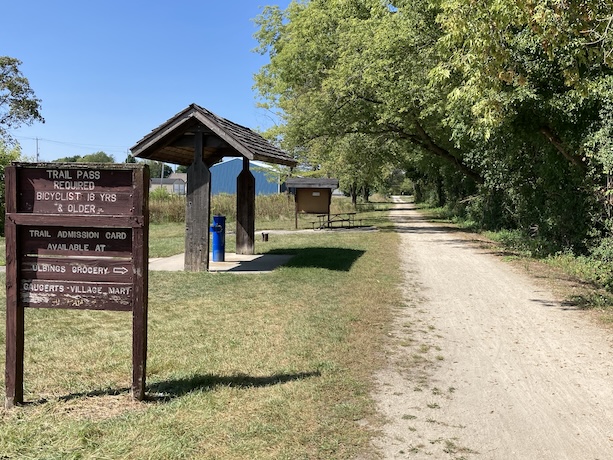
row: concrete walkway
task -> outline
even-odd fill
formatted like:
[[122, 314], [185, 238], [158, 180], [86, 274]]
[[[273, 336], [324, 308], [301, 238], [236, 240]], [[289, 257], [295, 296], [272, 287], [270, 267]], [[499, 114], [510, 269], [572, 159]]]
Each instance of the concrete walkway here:
[[[209, 259], [209, 272], [226, 272], [244, 274], [267, 273], [288, 262], [294, 256], [290, 255], [263, 254], [257, 255], [240, 255], [233, 253], [225, 253], [225, 262], [214, 262]], [[179, 254], [170, 257], [162, 258], [151, 258], [149, 264], [149, 270], [154, 271], [183, 271], [184, 267], [184, 254]]]

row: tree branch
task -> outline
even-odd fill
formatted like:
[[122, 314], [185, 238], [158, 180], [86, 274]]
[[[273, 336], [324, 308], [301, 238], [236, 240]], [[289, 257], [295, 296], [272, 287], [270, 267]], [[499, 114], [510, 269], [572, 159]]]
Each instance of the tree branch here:
[[550, 127], [545, 126], [540, 129], [540, 133], [550, 142], [563, 157], [573, 165], [579, 169], [583, 172], [587, 172], [587, 165], [583, 162], [581, 158], [568, 151], [565, 147], [561, 139], [554, 133]]
[[416, 117], [413, 119], [418, 137], [410, 135], [405, 138], [419, 145], [428, 151], [450, 163], [456, 167], [459, 171], [479, 184], [484, 184], [484, 179], [480, 174], [463, 163], [461, 159], [451, 153], [451, 152], [435, 143]]

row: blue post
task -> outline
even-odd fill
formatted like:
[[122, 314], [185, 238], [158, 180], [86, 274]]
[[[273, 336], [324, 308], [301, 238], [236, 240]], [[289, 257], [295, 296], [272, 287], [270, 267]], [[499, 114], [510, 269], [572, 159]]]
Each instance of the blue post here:
[[212, 253], [214, 262], [221, 262], [225, 261], [225, 221], [226, 217], [221, 215], [214, 215], [213, 218], [213, 224], [210, 228], [212, 235]]

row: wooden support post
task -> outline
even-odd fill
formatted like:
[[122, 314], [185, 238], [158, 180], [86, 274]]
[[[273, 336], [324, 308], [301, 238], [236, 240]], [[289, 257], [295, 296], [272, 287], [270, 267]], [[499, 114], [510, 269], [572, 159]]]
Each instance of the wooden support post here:
[[194, 148], [194, 160], [187, 173], [186, 231], [185, 246], [185, 257], [184, 270], [194, 272], [207, 271], [209, 264], [209, 234], [210, 212], [210, 193], [211, 177], [210, 172], [203, 159], [204, 134], [199, 130], [195, 133]]
[[[18, 300], [18, 293], [19, 287], [13, 280], [17, 280], [18, 266], [17, 256], [19, 242], [17, 238], [17, 229], [14, 222], [7, 218], [5, 224], [6, 256], [6, 350], [5, 385], [6, 396], [5, 401], [5, 407], [10, 408], [17, 404], [23, 403], [24, 352], [24, 308]], [[16, 213], [16, 173], [13, 167], [5, 169], [6, 213]]]
[[146, 394], [147, 327], [148, 309], [148, 265], [149, 243], [148, 239], [149, 219], [148, 200], [149, 184], [149, 169], [145, 168], [143, 174], [137, 174], [137, 170], [133, 170], [133, 180], [135, 195], [134, 200], [135, 204], [142, 204], [139, 214], [143, 216], [143, 222], [141, 226], [133, 228], [132, 259], [135, 280], [132, 300], [133, 328], [133, 349], [132, 357], [133, 361], [132, 388], [132, 397], [139, 401], [144, 401]]
[[237, 179], [237, 213], [236, 236], [236, 254], [253, 255], [255, 252], [255, 179], [249, 169], [249, 160], [243, 157], [243, 169]]

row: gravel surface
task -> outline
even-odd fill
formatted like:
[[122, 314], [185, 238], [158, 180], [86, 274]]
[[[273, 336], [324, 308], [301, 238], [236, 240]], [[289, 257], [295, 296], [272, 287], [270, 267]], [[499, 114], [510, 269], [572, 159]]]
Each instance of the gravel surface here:
[[585, 313], [563, 306], [553, 295], [529, 277], [475, 243], [468, 234], [426, 222], [409, 203], [402, 203], [391, 214], [402, 240], [401, 249], [406, 305], [397, 311], [394, 327], [388, 338], [387, 366], [378, 373], [376, 400], [385, 421], [381, 435], [374, 443], [383, 459], [392, 459], [608, 460], [613, 458], [613, 336], [592, 322]]

